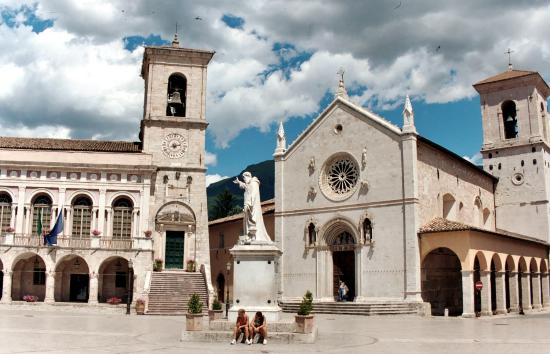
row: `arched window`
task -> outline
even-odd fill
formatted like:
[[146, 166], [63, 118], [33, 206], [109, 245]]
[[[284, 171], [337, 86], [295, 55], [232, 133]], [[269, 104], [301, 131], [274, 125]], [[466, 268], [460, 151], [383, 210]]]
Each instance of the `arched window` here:
[[187, 82], [186, 78], [182, 75], [178, 74], [173, 74], [168, 78], [167, 97], [167, 105], [166, 116], [175, 116], [186, 117], [186, 92]]
[[10, 196], [6, 193], [2, 193], [1, 195], [0, 193], [0, 227], [1, 227], [0, 231], [4, 231], [12, 225], [10, 225], [11, 219], [11, 208], [12, 200]]
[[503, 123], [504, 123], [504, 127], [505, 139], [510, 139], [518, 137], [517, 117], [516, 106], [514, 102], [510, 100], [503, 102], [501, 106]]
[[365, 244], [372, 242], [372, 224], [370, 220], [371, 219], [365, 218], [363, 222], [363, 236], [364, 240], [363, 240]]
[[41, 226], [42, 233], [50, 229], [50, 225], [52, 213], [52, 201], [49, 196], [45, 195], [38, 195], [34, 200], [32, 204], [32, 235], [36, 235], [40, 233], [39, 226]]
[[310, 223], [308, 226], [308, 243], [310, 246], [315, 245], [316, 241], [317, 232], [314, 223]]
[[72, 236], [79, 238], [85, 238], [89, 237], [91, 232], [92, 210], [92, 201], [86, 196], [81, 196], [76, 198], [75, 197], [72, 207]]
[[455, 220], [456, 219], [456, 215], [455, 198], [450, 194], [445, 194], [443, 197], [443, 218], [451, 220]]
[[113, 238], [131, 238], [132, 222], [132, 217], [133, 207], [132, 203], [129, 199], [125, 198], [118, 198], [113, 204]]

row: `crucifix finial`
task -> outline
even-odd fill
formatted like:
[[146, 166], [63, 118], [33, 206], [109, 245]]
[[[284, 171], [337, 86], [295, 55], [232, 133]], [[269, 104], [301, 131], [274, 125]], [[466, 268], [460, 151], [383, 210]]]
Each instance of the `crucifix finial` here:
[[508, 65], [508, 69], [511, 70], [512, 70], [511, 53], [515, 52], [509, 48], [508, 49], [505, 53], [506, 54], [508, 54], [508, 58], [509, 60]]
[[340, 81], [343, 81], [344, 79], [344, 75], [345, 71], [343, 67], [340, 67], [338, 71], [337, 70], [337, 75], [340, 77]]
[[176, 27], [173, 41], [172, 42], [172, 47], [179, 47], [178, 30], [178, 23], [176, 20]]

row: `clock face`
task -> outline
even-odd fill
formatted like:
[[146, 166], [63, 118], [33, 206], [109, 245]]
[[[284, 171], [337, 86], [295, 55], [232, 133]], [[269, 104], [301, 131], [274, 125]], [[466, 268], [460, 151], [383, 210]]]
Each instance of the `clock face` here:
[[162, 142], [162, 150], [165, 155], [170, 158], [174, 159], [183, 157], [187, 149], [188, 145], [186, 139], [181, 135], [176, 133], [172, 133], [167, 135]]

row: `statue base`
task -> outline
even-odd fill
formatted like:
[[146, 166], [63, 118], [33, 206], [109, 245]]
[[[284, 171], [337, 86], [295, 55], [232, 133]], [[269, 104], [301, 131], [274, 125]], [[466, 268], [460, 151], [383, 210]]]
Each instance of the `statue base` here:
[[261, 311], [268, 321], [278, 321], [280, 316], [281, 310], [277, 303], [277, 284], [276, 279], [278, 260], [282, 252], [271, 242], [264, 242], [251, 240], [249, 244], [238, 244], [229, 250], [233, 257], [233, 305], [229, 310], [228, 316], [230, 321], [236, 321], [238, 310], [242, 308], [246, 311], [251, 320], [257, 311]]

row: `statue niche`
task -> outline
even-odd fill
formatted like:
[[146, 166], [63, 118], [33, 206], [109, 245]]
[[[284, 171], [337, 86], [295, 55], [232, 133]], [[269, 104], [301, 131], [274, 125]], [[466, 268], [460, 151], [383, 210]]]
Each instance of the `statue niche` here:
[[166, 116], [177, 116], [184, 117], [186, 114], [186, 90], [187, 82], [186, 78], [182, 75], [178, 74], [172, 74], [168, 80], [167, 103]]

